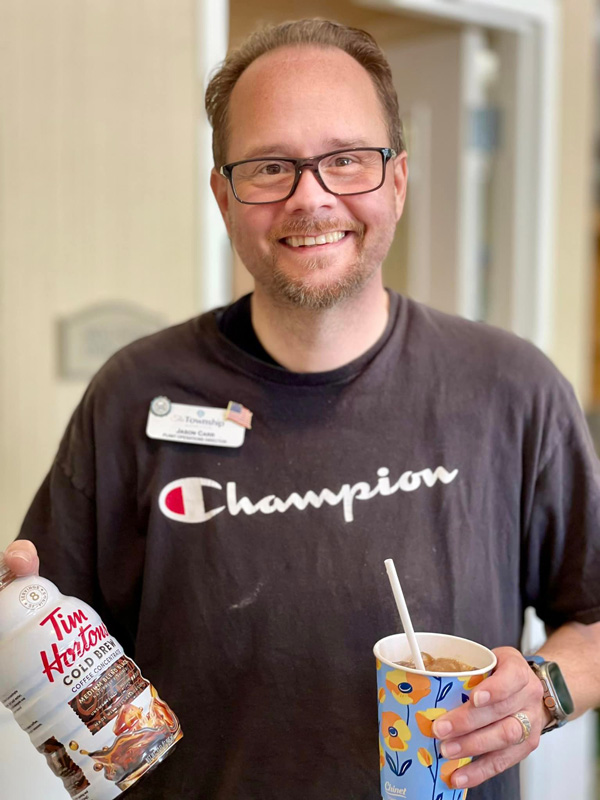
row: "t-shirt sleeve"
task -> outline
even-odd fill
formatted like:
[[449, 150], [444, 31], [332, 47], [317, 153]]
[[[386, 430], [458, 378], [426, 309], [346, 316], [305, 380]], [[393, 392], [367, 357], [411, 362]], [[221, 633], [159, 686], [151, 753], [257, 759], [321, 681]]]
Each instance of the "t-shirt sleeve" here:
[[559, 434], [540, 466], [535, 483], [530, 517], [524, 541], [523, 574], [526, 604], [534, 606], [538, 615], [553, 630], [568, 621], [576, 621], [587, 624], [600, 620], [600, 465], [581, 410], [573, 397]]
[[18, 538], [31, 540], [37, 548], [40, 559], [40, 573], [55, 583], [64, 594], [76, 596], [96, 607], [99, 599], [96, 563], [97, 558], [96, 537], [96, 506], [93, 493], [93, 483], [75, 475], [73, 467], [77, 463], [79, 476], [93, 473], [93, 449], [89, 434], [90, 426], [85, 424], [82, 404], [76, 411], [66, 431], [51, 469], [36, 494], [23, 522]]

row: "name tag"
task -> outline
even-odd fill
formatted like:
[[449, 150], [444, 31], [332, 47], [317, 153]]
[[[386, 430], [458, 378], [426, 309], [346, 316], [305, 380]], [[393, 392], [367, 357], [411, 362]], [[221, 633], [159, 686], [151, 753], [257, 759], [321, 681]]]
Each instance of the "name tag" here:
[[172, 403], [165, 397], [158, 397], [151, 402], [147, 420], [146, 433], [149, 438], [190, 444], [239, 448], [244, 442], [246, 429], [240, 425], [224, 418], [227, 409]]

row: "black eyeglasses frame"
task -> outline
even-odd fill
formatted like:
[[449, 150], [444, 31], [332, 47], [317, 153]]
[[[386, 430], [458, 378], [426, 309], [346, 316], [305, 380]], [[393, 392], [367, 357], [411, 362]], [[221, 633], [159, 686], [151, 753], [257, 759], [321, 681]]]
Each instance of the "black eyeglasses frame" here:
[[[226, 164], [220, 167], [219, 173], [228, 180], [235, 198], [239, 202], [243, 204], [259, 205], [283, 202], [293, 195], [298, 185], [303, 169], [308, 169], [313, 173], [323, 190], [336, 196], [352, 196], [377, 191], [383, 184], [385, 179], [387, 163], [398, 155], [394, 149], [385, 147], [357, 147], [355, 148], [343, 148], [308, 158], [296, 159], [287, 157], [269, 156], [242, 160]], [[337, 154], [365, 151], [379, 152], [383, 157], [381, 182], [374, 188], [358, 192], [343, 193], [333, 191], [326, 186], [320, 173], [318, 167], [322, 159]], [[261, 201], [249, 201], [240, 199], [236, 191], [232, 175], [234, 167], [241, 164], [268, 160], [271, 159], [286, 162], [294, 165], [295, 175], [291, 189], [287, 195], [277, 200]]]

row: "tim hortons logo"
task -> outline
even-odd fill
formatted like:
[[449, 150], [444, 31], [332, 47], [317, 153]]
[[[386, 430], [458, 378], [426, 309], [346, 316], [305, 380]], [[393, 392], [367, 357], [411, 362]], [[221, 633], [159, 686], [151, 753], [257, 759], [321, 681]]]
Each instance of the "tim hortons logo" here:
[[54, 682], [54, 672], [62, 675], [66, 669], [71, 667], [89, 651], [109, 635], [106, 627], [102, 624], [94, 627], [88, 622], [88, 618], [82, 610], [78, 610], [64, 617], [60, 607], [58, 607], [40, 622], [40, 627], [50, 623], [58, 643], [62, 642], [66, 636], [72, 635], [76, 629], [78, 634], [70, 643], [70, 647], [64, 648], [61, 652], [57, 643], [53, 643], [49, 654], [44, 650], [40, 652], [44, 673], [50, 682]]

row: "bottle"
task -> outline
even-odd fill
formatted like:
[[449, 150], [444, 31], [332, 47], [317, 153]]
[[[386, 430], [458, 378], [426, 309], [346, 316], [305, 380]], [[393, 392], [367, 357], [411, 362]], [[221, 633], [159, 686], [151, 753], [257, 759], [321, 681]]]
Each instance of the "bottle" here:
[[17, 722], [29, 735], [33, 744], [45, 757], [54, 774], [61, 778], [67, 791], [74, 800], [111, 800], [118, 797], [165, 757], [183, 735], [177, 718], [108, 631], [97, 613], [88, 605], [74, 598], [63, 596], [52, 582], [38, 576], [18, 577], [10, 571], [0, 552], [0, 702], [12, 712]]

